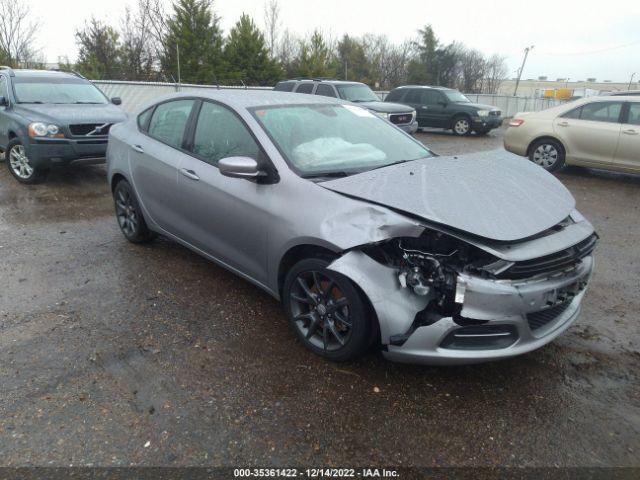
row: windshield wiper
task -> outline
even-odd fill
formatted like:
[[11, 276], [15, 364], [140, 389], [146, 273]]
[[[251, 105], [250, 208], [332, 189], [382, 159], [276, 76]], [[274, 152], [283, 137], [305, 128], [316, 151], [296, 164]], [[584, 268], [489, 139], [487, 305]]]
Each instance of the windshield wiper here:
[[[385, 168], [390, 166], [395, 165], [411, 162], [412, 162], [419, 159], [412, 159], [410, 160], [401, 160], [397, 161], [387, 164], [379, 166], [367, 170], [365, 171], [370, 171]], [[421, 157], [424, 158], [426, 157]]]
[[81, 101], [77, 101], [73, 103], [78, 104], [101, 104], [101, 102], [89, 102]]
[[329, 172], [323, 172], [304, 174], [300, 176], [303, 178], [308, 179], [312, 178], [331, 177], [345, 177], [349, 175], [350, 175], [350, 173], [343, 171], [331, 171]]
[[42, 104], [45, 102], [39, 101], [21, 101], [16, 103], [23, 104]]

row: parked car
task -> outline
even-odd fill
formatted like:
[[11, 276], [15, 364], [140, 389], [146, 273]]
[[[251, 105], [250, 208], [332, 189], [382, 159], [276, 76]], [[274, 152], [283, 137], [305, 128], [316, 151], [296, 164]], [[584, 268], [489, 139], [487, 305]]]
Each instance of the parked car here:
[[441, 87], [419, 86], [402, 86], [391, 91], [384, 100], [388, 102], [402, 103], [415, 109], [417, 113], [417, 120], [420, 128], [431, 127], [449, 129], [456, 135], [461, 136], [468, 135], [473, 131], [481, 135], [487, 134], [492, 129], [499, 128], [502, 124], [501, 111], [496, 107], [471, 102], [468, 98], [457, 90]]
[[108, 99], [100, 90], [79, 74], [54, 71], [12, 69], [8, 67], [0, 67], [0, 148], [4, 153], [7, 166], [12, 175], [21, 183], [29, 184], [43, 179], [52, 166], [82, 163], [104, 163], [109, 130], [112, 124], [126, 120], [126, 115], [118, 106], [121, 102], [119, 98]]
[[318, 95], [350, 101], [361, 105], [380, 117], [388, 120], [409, 134], [415, 133], [418, 128], [415, 109], [403, 105], [386, 102], [382, 102], [378, 96], [365, 83], [324, 79], [306, 79], [304, 80], [288, 80], [279, 82], [274, 88], [275, 91], [302, 93]]
[[558, 170], [567, 164], [631, 172], [640, 172], [640, 96], [615, 96], [603, 97], [597, 96], [583, 99], [539, 112], [519, 113], [511, 120], [504, 137], [505, 150], [527, 157], [533, 162], [550, 171]]
[[640, 96], [640, 90], [628, 90], [626, 91], [616, 91], [602, 92], [602, 95], [607, 96]]
[[318, 354], [336, 361], [354, 359], [378, 341], [387, 357], [397, 361], [447, 364], [475, 362], [513, 356], [538, 348], [563, 333], [577, 318], [593, 266], [592, 251], [598, 239], [590, 223], [576, 211], [574, 198], [555, 177], [527, 161], [500, 151], [453, 157], [436, 157], [427, 147], [364, 108], [337, 99], [280, 92], [242, 90], [170, 95], [111, 129], [108, 151], [108, 177], [114, 198], [117, 221], [125, 237], [133, 243], [150, 241], [160, 233], [233, 271], [282, 301], [290, 323], [302, 343]]

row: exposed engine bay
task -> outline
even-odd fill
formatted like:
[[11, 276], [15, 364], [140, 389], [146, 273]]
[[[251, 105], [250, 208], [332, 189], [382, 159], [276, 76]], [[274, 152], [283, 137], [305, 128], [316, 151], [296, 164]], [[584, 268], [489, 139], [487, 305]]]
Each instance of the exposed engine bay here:
[[397, 277], [400, 287], [412, 290], [416, 295], [427, 298], [429, 309], [442, 315], [450, 316], [459, 313], [462, 299], [456, 297], [458, 275], [464, 272], [481, 274], [487, 272], [482, 268], [497, 260], [489, 254], [476, 247], [440, 232], [426, 232], [422, 236], [415, 238], [406, 237], [393, 239], [363, 248], [363, 252], [377, 261], [398, 271]]

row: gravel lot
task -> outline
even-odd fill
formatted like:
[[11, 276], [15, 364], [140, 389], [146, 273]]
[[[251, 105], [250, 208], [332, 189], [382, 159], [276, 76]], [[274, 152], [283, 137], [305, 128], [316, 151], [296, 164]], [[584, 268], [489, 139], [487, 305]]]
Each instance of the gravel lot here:
[[[297, 343], [277, 302], [255, 287], [164, 238], [144, 247], [127, 243], [117, 229], [104, 166], [55, 171], [44, 184], [26, 188], [13, 180], [4, 165], [0, 165], [0, 460], [1, 465], [119, 465], [392, 466], [640, 466], [640, 178], [573, 168], [558, 175], [577, 198], [578, 208], [593, 222], [602, 238], [597, 254], [597, 267], [581, 319], [563, 336], [543, 349], [513, 360], [468, 367], [432, 368], [391, 364], [375, 352], [353, 364], [334, 365], [314, 356]], [[449, 134], [432, 132], [418, 136], [438, 153], [453, 154], [502, 148], [501, 130], [486, 137], [456, 138]]]

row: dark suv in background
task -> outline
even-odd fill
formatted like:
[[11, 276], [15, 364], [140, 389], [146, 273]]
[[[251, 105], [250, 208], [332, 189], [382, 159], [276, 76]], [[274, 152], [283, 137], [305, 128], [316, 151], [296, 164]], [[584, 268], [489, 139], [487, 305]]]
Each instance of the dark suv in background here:
[[8, 67], [0, 67], [0, 144], [8, 169], [17, 180], [23, 183], [33, 183], [43, 178], [51, 166], [78, 163], [103, 163], [105, 159], [109, 129], [113, 124], [126, 120], [126, 114], [118, 106], [121, 102], [119, 98], [108, 99], [99, 89], [79, 74], [40, 70], [14, 70]]
[[385, 98], [385, 102], [395, 102], [404, 104], [415, 109], [417, 113], [417, 120], [420, 128], [429, 127], [451, 129], [453, 133], [460, 136], [467, 135], [473, 131], [481, 135], [501, 126], [502, 122], [501, 111], [493, 106], [473, 103], [465, 96], [457, 90], [441, 87], [419, 86], [402, 86], [391, 91]]
[[323, 79], [304, 79], [300, 80], [288, 80], [279, 82], [273, 89], [279, 91], [312, 94], [338, 98], [359, 104], [375, 114], [388, 120], [406, 132], [412, 134], [416, 132], [418, 128], [415, 110], [404, 105], [386, 102], [382, 102], [376, 94], [365, 83]]

